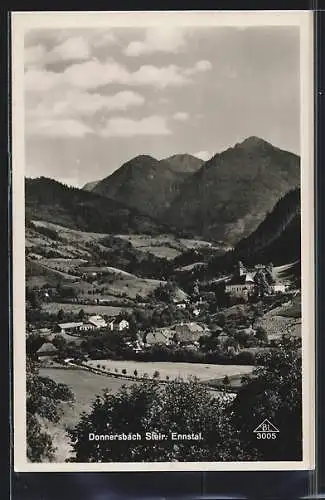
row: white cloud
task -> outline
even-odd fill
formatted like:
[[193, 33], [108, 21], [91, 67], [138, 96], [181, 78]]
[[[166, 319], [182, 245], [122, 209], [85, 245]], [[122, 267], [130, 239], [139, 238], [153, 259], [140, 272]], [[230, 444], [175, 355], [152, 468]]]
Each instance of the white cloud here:
[[199, 72], [204, 72], [208, 71], [212, 69], [212, 65], [210, 61], [206, 60], [199, 60], [195, 65], [195, 70]]
[[90, 45], [88, 41], [85, 37], [80, 36], [76, 36], [67, 39], [60, 44], [55, 46], [52, 51], [48, 53], [47, 60], [49, 62], [65, 61], [82, 60], [87, 60], [91, 55], [91, 50]]
[[213, 155], [208, 151], [203, 151], [203, 150], [196, 153], [194, 153], [194, 156], [205, 161], [208, 161]]
[[26, 35], [25, 40], [25, 66], [27, 69], [35, 67], [43, 67], [47, 64], [57, 63], [63, 61], [65, 62], [69, 61], [86, 60], [91, 58], [96, 50], [110, 46], [117, 43], [117, 39], [114, 33], [110, 30], [96, 29], [66, 29], [62, 30], [34, 30]]
[[129, 71], [126, 67], [111, 59], [103, 63], [97, 60], [93, 59], [81, 63], [77, 63], [70, 66], [60, 73], [32, 68], [25, 73], [25, 87], [27, 91], [40, 91], [49, 90], [58, 86], [67, 85], [84, 89], [93, 89], [110, 84], [120, 84], [130, 86], [151, 86], [162, 89], [169, 87], [179, 87], [193, 82], [190, 77], [201, 71], [207, 71], [210, 67], [207, 61], [202, 65], [203, 61], [199, 61], [193, 68], [184, 68], [174, 65], [159, 67], [151, 65], [144, 65], [134, 72]]
[[167, 26], [163, 27], [152, 27], [147, 29], [143, 41], [133, 41], [127, 46], [124, 52], [126, 55], [134, 57], [158, 52], [177, 53], [185, 46], [186, 39], [186, 34], [185, 30], [179, 27], [176, 28], [172, 27]]
[[54, 120], [52, 119], [39, 120], [31, 123], [26, 132], [30, 135], [35, 135], [49, 137], [69, 137], [82, 138], [88, 134], [93, 133], [93, 130], [87, 125], [80, 121], [71, 119]]
[[100, 111], [110, 111], [125, 110], [131, 107], [137, 107], [143, 105], [145, 101], [143, 96], [132, 91], [122, 91], [112, 95], [103, 95], [81, 91], [77, 89], [71, 89], [63, 94], [56, 94], [48, 93], [42, 96], [38, 104], [32, 103], [27, 107], [27, 117], [37, 119], [55, 117], [90, 117]]
[[101, 135], [107, 137], [120, 137], [145, 136], [155, 136], [168, 135], [171, 133], [164, 117], [154, 115], [138, 120], [120, 117], [113, 117], [107, 120], [105, 127], [100, 132]]
[[55, 72], [38, 69], [29, 69], [25, 74], [25, 91], [44, 92], [52, 90], [62, 85], [63, 83], [62, 73], [55, 73]]
[[164, 67], [159, 68], [152, 66], [146, 65], [148, 66], [143, 66], [137, 71], [132, 74], [130, 78], [130, 84], [141, 85], [151, 85], [162, 89], [171, 86], [177, 87], [182, 86], [190, 82], [190, 81], [182, 69], [176, 65], [172, 65]]
[[25, 47], [25, 51], [24, 55], [25, 65], [31, 68], [37, 67], [43, 63], [43, 60], [46, 54], [46, 49], [43, 45], [39, 44], [29, 47]]
[[179, 121], [185, 121], [189, 119], [189, 114], [186, 112], [176, 112], [173, 116], [174, 120]]

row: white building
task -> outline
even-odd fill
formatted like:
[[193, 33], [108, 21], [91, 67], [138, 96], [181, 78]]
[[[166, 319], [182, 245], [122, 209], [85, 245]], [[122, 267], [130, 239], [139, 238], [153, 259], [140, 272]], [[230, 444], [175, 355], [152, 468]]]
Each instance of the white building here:
[[115, 318], [108, 323], [108, 326], [111, 331], [115, 330], [120, 331], [122, 331], [129, 328], [129, 323], [127, 320], [123, 319], [119, 321], [118, 322]]
[[247, 273], [248, 274], [242, 274], [238, 276], [234, 276], [231, 280], [226, 283], [225, 292], [233, 296], [238, 297], [246, 297], [253, 292], [255, 285], [254, 279], [251, 274]]
[[96, 328], [105, 328], [107, 325], [106, 321], [99, 315], [93, 315], [95, 316], [90, 316], [87, 321], [88, 323], [92, 325]]

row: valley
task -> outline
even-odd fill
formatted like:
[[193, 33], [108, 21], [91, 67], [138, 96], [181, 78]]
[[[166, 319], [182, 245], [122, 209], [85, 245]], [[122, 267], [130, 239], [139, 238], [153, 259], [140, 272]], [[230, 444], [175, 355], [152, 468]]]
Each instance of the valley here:
[[[283, 335], [301, 338], [300, 223], [299, 161], [294, 155], [278, 150], [264, 141], [251, 138], [204, 163], [190, 155], [178, 155], [159, 161], [145, 155], [132, 159], [109, 177], [78, 189], [44, 178], [26, 180], [26, 353], [40, 368], [40, 374], [71, 388], [77, 398], [72, 406], [62, 404], [63, 418], [59, 426], [42, 421], [57, 445], [57, 461], [65, 461], [71, 454], [64, 426], [78, 423], [82, 411], [88, 411], [95, 395], [108, 387], [114, 394], [125, 384], [129, 386], [149, 377], [167, 385], [174, 378], [194, 376], [213, 393], [236, 396], [243, 376], [252, 375], [256, 366], [263, 365], [263, 355], [279, 350]], [[235, 184], [232, 180], [240, 163], [243, 168]]]

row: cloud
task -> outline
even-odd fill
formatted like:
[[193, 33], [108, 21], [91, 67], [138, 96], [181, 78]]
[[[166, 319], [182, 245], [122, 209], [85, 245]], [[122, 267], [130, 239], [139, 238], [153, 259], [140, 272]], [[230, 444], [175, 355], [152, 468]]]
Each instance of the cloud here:
[[185, 121], [189, 119], [189, 114], [186, 112], [177, 112], [173, 115], [173, 119], [177, 121]]
[[194, 153], [194, 156], [205, 161], [207, 161], [214, 155], [209, 152], [210, 151], [205, 151], [203, 150], [196, 153]]
[[93, 130], [87, 125], [80, 121], [72, 119], [52, 120], [54, 119], [46, 119], [40, 120], [31, 123], [27, 130], [28, 135], [35, 135], [47, 137], [71, 137], [80, 138], [84, 137], [88, 134], [93, 133]]
[[33, 118], [36, 119], [66, 117], [92, 117], [96, 112], [103, 111], [109, 111], [125, 110], [131, 107], [143, 106], [145, 100], [143, 96], [133, 91], [123, 91], [110, 95], [103, 95], [94, 93], [90, 93], [76, 89], [71, 89], [64, 93], [47, 93], [41, 97], [40, 101], [36, 104], [32, 101], [27, 107], [26, 114], [29, 119]]
[[47, 60], [49, 62], [65, 61], [82, 60], [87, 60], [91, 55], [91, 48], [89, 42], [85, 37], [80, 36], [76, 36], [67, 39], [60, 44], [55, 46], [49, 54], [48, 53]]
[[99, 50], [117, 43], [117, 39], [115, 35], [111, 30], [95, 29], [73, 29], [49, 30], [34, 30], [28, 33], [25, 37], [25, 66], [27, 69], [35, 67], [43, 67], [47, 65], [62, 62], [85, 60], [90, 59]]
[[154, 136], [169, 135], [171, 132], [168, 127], [164, 117], [154, 115], [152, 116], [143, 118], [138, 120], [120, 117], [113, 117], [107, 120], [105, 127], [100, 131], [100, 135], [107, 137], [122, 137], [145, 136]]
[[199, 60], [195, 65], [195, 70], [199, 72], [204, 72], [208, 71], [212, 69], [212, 65], [210, 61], [206, 60]]
[[25, 91], [40, 92], [44, 92], [49, 91], [63, 85], [62, 73], [58, 73], [50, 71], [39, 69], [31, 69], [26, 72], [24, 77]]
[[25, 65], [31, 68], [37, 67], [42, 64], [44, 58], [46, 54], [46, 49], [43, 45], [39, 44], [29, 47], [25, 47], [25, 53], [24, 55]]
[[54, 72], [49, 70], [33, 68], [28, 70], [25, 74], [25, 87], [27, 91], [43, 91], [60, 86], [67, 85], [83, 89], [93, 89], [110, 84], [120, 84], [130, 86], [151, 86], [162, 89], [169, 87], [181, 87], [192, 82], [192, 76], [199, 72], [207, 71], [211, 68], [211, 64], [207, 61], [199, 61], [191, 68], [184, 68], [174, 65], [159, 67], [151, 65], [143, 65], [137, 70], [132, 72], [125, 66], [111, 59], [103, 62], [93, 59], [80, 63], [73, 64], [60, 73]]
[[146, 30], [144, 38], [142, 41], [131, 41], [124, 51], [125, 55], [133, 57], [150, 54], [157, 52], [176, 53], [180, 51], [185, 46], [186, 40], [186, 34], [185, 30], [179, 27], [176, 28], [172, 27], [155, 27], [151, 27]]

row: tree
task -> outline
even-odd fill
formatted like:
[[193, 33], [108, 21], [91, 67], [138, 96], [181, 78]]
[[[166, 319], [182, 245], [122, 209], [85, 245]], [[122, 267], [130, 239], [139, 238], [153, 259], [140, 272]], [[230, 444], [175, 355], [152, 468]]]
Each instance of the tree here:
[[80, 309], [80, 310], [78, 314], [78, 319], [81, 321], [83, 321], [85, 317], [85, 314], [84, 309]]
[[[77, 426], [69, 431], [70, 441], [76, 456], [69, 461], [78, 462], [97, 462], [191, 461], [215, 461], [238, 460], [244, 458], [238, 445], [237, 434], [230, 424], [230, 418], [224, 410], [228, 403], [224, 396], [212, 395], [206, 387], [194, 379], [186, 381], [178, 379], [163, 385], [154, 380], [147, 379], [141, 383], [122, 388], [115, 394], [105, 392], [96, 399], [89, 414], [83, 414]], [[106, 441], [104, 447], [101, 442], [89, 440], [89, 434], [119, 434], [140, 433], [143, 439], [134, 441], [118, 440]], [[189, 440], [171, 440], [171, 433], [182, 434], [201, 433], [203, 438], [197, 441]], [[167, 440], [151, 441], [145, 440], [146, 432], [151, 433], [155, 431], [167, 435]]]
[[53, 345], [58, 349], [61, 351], [64, 351], [67, 347], [67, 342], [65, 338], [61, 335], [56, 335], [53, 340]]
[[27, 360], [26, 399], [27, 448], [27, 458], [32, 462], [53, 461], [55, 454], [55, 450], [51, 436], [41, 427], [40, 418], [43, 418], [53, 423], [58, 423], [62, 415], [60, 408], [60, 402], [74, 401], [74, 396], [70, 389], [64, 384], [58, 384], [49, 378], [40, 376], [36, 365], [29, 359]]
[[263, 344], [267, 344], [268, 342], [268, 336], [266, 331], [263, 327], [259, 326], [258, 326], [255, 334], [258, 341]]
[[[243, 448], [250, 451], [255, 449], [261, 460], [301, 460], [302, 452], [302, 392], [301, 349], [301, 340], [294, 337], [284, 336], [276, 349], [258, 356], [256, 362], [258, 366], [254, 370], [252, 377], [245, 377], [242, 385], [231, 409], [233, 425], [240, 430], [240, 436]], [[253, 431], [266, 417], [280, 430], [281, 436], [272, 442], [272, 446], [267, 440], [257, 440]]]
[[223, 379], [223, 385], [228, 386], [230, 385], [230, 381], [229, 376], [226, 375]]
[[57, 315], [57, 319], [58, 321], [62, 321], [64, 318], [64, 310], [62, 308], [58, 311]]

